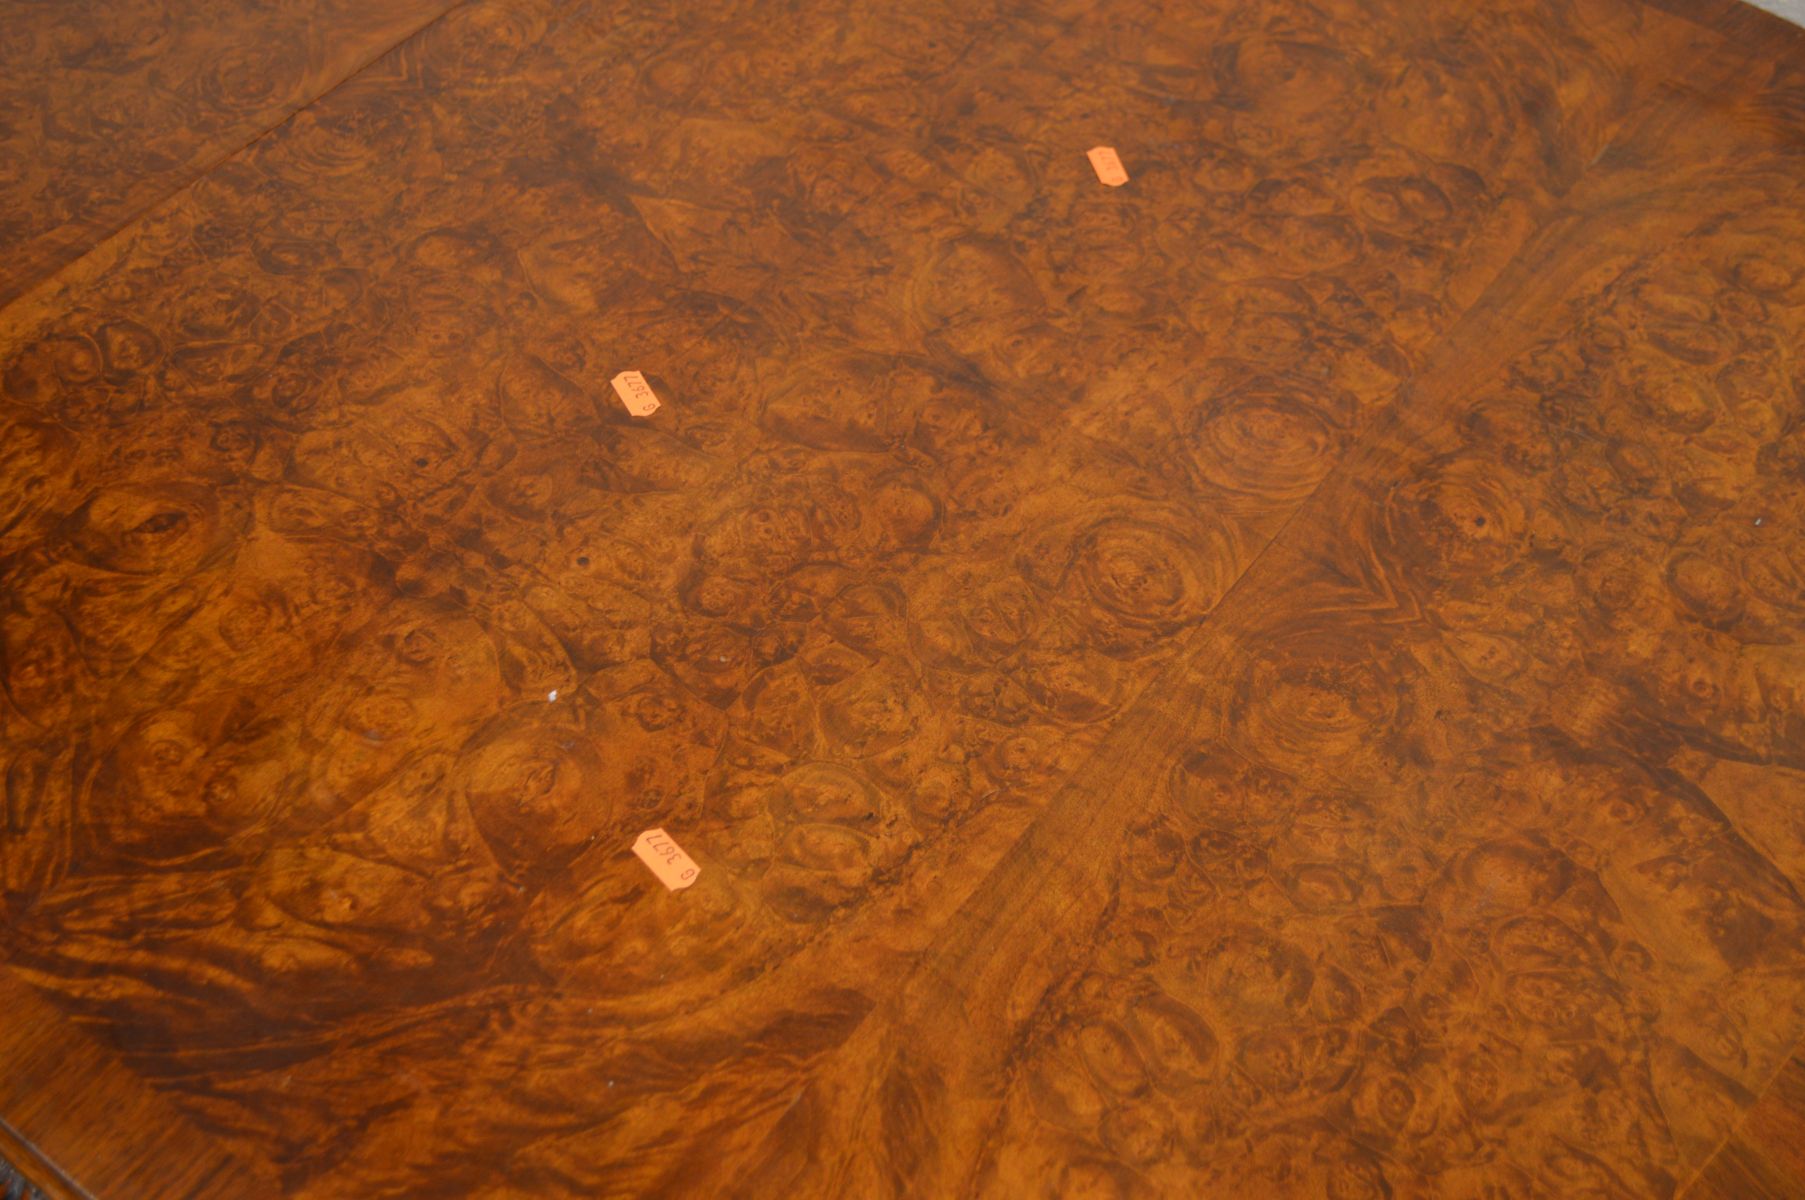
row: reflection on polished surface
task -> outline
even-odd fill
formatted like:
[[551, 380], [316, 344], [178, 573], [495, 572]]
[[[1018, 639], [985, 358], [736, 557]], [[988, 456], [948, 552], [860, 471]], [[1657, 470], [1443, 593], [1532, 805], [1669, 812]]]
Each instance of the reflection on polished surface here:
[[[492, 1], [305, 19], [325, 94], [266, 81], [263, 132], [179, 188], [149, 158], [102, 169], [12, 128], [28, 165], [102, 199], [163, 188], [117, 235], [19, 259], [0, 318], [1, 998], [28, 1018], [0, 1034], [0, 1118], [98, 1196], [1664, 1196], [1677, 1194], [1731, 1134], [1805, 1035], [1805, 32], [1716, 0], [1422, 3], [1150, 0], [689, 5]], [[184, 46], [119, 1], [94, 18], [88, 61], [174, 79]], [[0, 84], [0, 115], [73, 88], [67, 53]], [[668, 890], [632, 850], [654, 828], [696, 860], [691, 886]], [[43, 201], [0, 232], [9, 248], [88, 217]], [[33, 48], [66, 43], [55, 9], [29, 5]], [[611, 381], [637, 370], [659, 402], [634, 416]], [[1104, 187], [1085, 152], [1114, 147], [1128, 182]], [[216, 7], [167, 0], [171, 27]]]

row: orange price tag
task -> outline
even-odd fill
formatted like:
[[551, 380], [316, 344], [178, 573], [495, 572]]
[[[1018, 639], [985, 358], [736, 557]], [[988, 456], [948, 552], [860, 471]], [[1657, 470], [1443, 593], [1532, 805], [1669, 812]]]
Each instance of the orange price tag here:
[[1105, 185], [1114, 187], [1124, 185], [1128, 180], [1128, 175], [1117, 152], [1113, 147], [1098, 146], [1087, 151], [1087, 155], [1100, 181]]
[[686, 888], [694, 883], [699, 873], [699, 867], [660, 827], [644, 831], [633, 844], [633, 851], [671, 891]]
[[637, 417], [649, 416], [659, 409], [660, 403], [640, 371], [625, 371], [616, 375], [611, 381], [614, 389], [629, 413]]

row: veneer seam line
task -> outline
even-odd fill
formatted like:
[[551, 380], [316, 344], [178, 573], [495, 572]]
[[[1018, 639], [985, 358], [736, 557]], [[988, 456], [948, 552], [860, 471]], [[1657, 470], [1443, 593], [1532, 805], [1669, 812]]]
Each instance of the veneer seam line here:
[[162, 193], [132, 210], [78, 254], [59, 265], [48, 274], [24, 287], [9, 300], [0, 301], [0, 325], [11, 311], [53, 286], [70, 271], [172, 200], [190, 189], [251, 147], [290, 123], [299, 115], [336, 93], [345, 85], [428, 31], [470, 0], [454, 0], [450, 4], [391, 44], [382, 48], [316, 94], [300, 103], [277, 119], [231, 147], [212, 156]]
[[[41, 1168], [54, 1176], [55, 1185], [69, 1189], [84, 1200], [99, 1200], [51, 1158], [36, 1141], [25, 1134], [4, 1117], [0, 1115], [0, 1131], [4, 1131], [17, 1144], [34, 1155], [37, 1161], [33, 1169]], [[26, 1164], [13, 1162], [13, 1168], [35, 1186], [44, 1182], [30, 1175]]]

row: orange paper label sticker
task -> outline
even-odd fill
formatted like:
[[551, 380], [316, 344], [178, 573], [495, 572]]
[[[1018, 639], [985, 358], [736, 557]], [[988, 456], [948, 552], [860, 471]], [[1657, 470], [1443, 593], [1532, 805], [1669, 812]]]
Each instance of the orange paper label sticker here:
[[612, 386], [630, 414], [637, 417], [649, 416], [659, 410], [660, 404], [640, 371], [625, 371], [612, 378]]
[[644, 831], [633, 845], [634, 852], [670, 890], [688, 888], [699, 875], [699, 867], [660, 827]]
[[1087, 151], [1087, 155], [1100, 181], [1109, 186], [1120, 186], [1128, 182], [1128, 176], [1116, 150], [1112, 147], [1098, 146]]

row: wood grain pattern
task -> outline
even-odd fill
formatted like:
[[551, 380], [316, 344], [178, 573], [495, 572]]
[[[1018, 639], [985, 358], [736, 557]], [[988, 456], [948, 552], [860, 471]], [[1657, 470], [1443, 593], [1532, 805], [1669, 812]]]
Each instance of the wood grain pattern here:
[[30, 1163], [30, 1176], [54, 1175], [54, 1168], [29, 1150], [25, 1144], [10, 1136], [4, 1128], [0, 1128], [0, 1200], [49, 1200], [45, 1193], [28, 1177], [27, 1173], [12, 1166], [13, 1161]]
[[[1428, 9], [1409, 3], [1032, 3], [635, 6], [501, 0], [464, 4], [0, 313], [3, 955], [58, 1015], [45, 1035], [91, 1037], [175, 1114], [159, 1126], [249, 1173], [240, 1193], [309, 1196], [885, 1195], [1670, 1196], [1708, 1159], [1805, 1032], [1805, 707], [1801, 324], [1805, 322], [1805, 47], [1702, 8], [1678, 14], [1626, 0]], [[661, 825], [702, 865], [694, 887], [667, 893], [629, 849]], [[94, 1151], [39, 1107], [29, 1135], [79, 1181]], [[632, 419], [608, 380], [642, 369], [664, 407]], [[1116, 146], [1131, 182], [1101, 188], [1083, 152]]]
[[1805, 1061], [1795, 1054], [1726, 1142], [1710, 1159], [1685, 1193], [1688, 1200], [1783, 1200], [1805, 1194], [1805, 1148], [1799, 1135], [1805, 1130]]
[[450, 0], [325, 0], [7, 0], [0, 14], [0, 247], [0, 307], [29, 289], [226, 156], [326, 91], [449, 7]]
[[23, 981], [7, 972], [0, 979], [0, 1137], [0, 1160], [10, 1163], [47, 1200], [93, 1200], [97, 1197], [180, 1196], [198, 1200], [230, 1200], [278, 1194], [272, 1172], [237, 1158], [200, 1133], [169, 1101], [134, 1075], [100, 1041], [77, 1028]]
[[[1799, 723], [1795, 587], [1765, 585], [1774, 527], [1797, 529], [1798, 477], [1781, 456], [1796, 397], [1788, 390], [1732, 391], [1730, 379], [1797, 346], [1791, 266], [1744, 339], [1719, 311], [1742, 303], [1736, 285], [1713, 290], [1709, 309], [1673, 308], [1676, 280], [1753, 275], [1786, 238], [1766, 239], [1799, 181], [1784, 163], [1739, 155], [1742, 171], [1676, 171], [1687, 128], [1661, 112], [1623, 146], [1623, 167], [1573, 198], [1574, 218], [1531, 245], [1494, 294], [1512, 320], [1480, 312], [1452, 341], [1499, 352], [1490, 368], [1466, 354], [1429, 367], [1210, 619], [1193, 647], [942, 938], [942, 948], [855, 1053], [813, 1082], [822, 1097], [790, 1136], [861, 1147], [851, 1158], [863, 1187], [877, 1186], [903, 1147], [947, 1195], [1060, 1177], [1109, 1191], [1393, 1195], [1669, 1195], [1726, 1131], [1805, 1030], [1800, 985]], [[962, 1137], [873, 1128], [883, 1108], [924, 1089], [967, 1098]], [[1650, 410], [1693, 394], [1705, 409], [1681, 419]], [[1701, 578], [1715, 581], [1729, 608], [1701, 610]], [[994, 1158], [961, 1155], [981, 1133]]]

